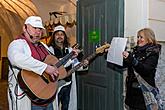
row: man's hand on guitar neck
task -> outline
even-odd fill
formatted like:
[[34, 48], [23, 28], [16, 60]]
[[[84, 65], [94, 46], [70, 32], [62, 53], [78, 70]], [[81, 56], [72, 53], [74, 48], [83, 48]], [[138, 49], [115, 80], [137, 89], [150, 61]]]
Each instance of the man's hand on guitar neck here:
[[78, 47], [80, 46], [76, 43], [76, 45], [75, 43], [72, 47], [73, 51], [72, 49], [73, 53], [72, 59], [76, 58], [80, 52], [84, 51]]
[[59, 74], [59, 72], [57, 68], [58, 67], [48, 65], [46, 69], [45, 68], [45, 72], [49, 75], [50, 75], [50, 76], [53, 81], [56, 81]]
[[86, 68], [88, 65], [89, 63], [90, 62], [86, 59], [82, 61], [83, 65], [83, 68]]
[[73, 50], [73, 54], [72, 59], [76, 58], [81, 51], [81, 50], [73, 48], [72, 52]]

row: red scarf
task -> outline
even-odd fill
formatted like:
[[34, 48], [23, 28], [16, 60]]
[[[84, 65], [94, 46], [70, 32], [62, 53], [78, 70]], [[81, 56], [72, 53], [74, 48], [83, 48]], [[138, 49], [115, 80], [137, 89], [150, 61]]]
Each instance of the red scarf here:
[[46, 48], [39, 42], [38, 43], [37, 45], [36, 45], [31, 42], [22, 34], [22, 35], [17, 37], [16, 39], [22, 39], [26, 40], [31, 50], [32, 55], [31, 56], [36, 59], [41, 61], [45, 61], [43, 60], [45, 59], [48, 54], [49, 56], [49, 54]]

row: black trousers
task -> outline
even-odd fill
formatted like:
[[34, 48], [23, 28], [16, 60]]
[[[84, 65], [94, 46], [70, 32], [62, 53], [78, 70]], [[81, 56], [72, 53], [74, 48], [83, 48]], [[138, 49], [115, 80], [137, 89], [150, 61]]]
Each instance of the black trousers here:
[[70, 96], [71, 84], [68, 85], [63, 87], [60, 91], [58, 95], [58, 99], [59, 105], [61, 102], [62, 108], [61, 106], [61, 110], [68, 110], [70, 98]]
[[129, 107], [129, 109], [127, 110], [145, 110], [147, 109], [143, 109], [133, 108]]
[[129, 106], [125, 104], [125, 106], [126, 110], [145, 110], [147, 109], [142, 109], [130, 107]]

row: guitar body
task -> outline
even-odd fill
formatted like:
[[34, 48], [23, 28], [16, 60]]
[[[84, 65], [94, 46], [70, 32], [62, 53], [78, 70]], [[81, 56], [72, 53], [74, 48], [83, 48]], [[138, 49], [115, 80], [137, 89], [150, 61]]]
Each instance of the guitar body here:
[[[44, 76], [44, 77], [39, 75], [31, 71], [23, 70], [22, 71], [18, 73], [18, 81], [21, 88], [27, 95], [31, 100], [34, 103], [38, 105], [40, 105], [47, 104], [51, 102], [55, 99], [57, 88], [58, 90], [58, 79], [60, 79], [65, 78], [67, 75], [67, 73], [64, 67], [62, 66], [61, 66], [58, 68], [59, 72], [59, 76], [57, 80], [54, 82], [52, 82], [48, 74], [42, 73], [48, 76]], [[45, 60], [44, 62], [47, 64], [51, 65], [55, 65], [59, 60], [55, 57], [51, 55], [48, 55]], [[44, 80], [45, 79], [47, 80]]]
[[[54, 100], [56, 95], [56, 92], [59, 86], [60, 86], [59, 79], [63, 79], [74, 72], [76, 70], [80, 67], [83, 66], [83, 63], [81, 63], [74, 68], [73, 69], [73, 70], [68, 73], [67, 73], [65, 69], [62, 65], [66, 63], [69, 59], [70, 58], [72, 57], [73, 53], [74, 52], [71, 52], [62, 59], [63, 60], [58, 60], [55, 56], [49, 55], [46, 58], [44, 62], [49, 65], [55, 66], [58, 67], [59, 73], [59, 75], [56, 81], [54, 82], [52, 82], [49, 76], [45, 73], [44, 73], [41, 75], [39, 75], [34, 72], [25, 70], [21, 70], [18, 74], [17, 79], [18, 77], [18, 82], [21, 88], [27, 95], [31, 100], [34, 103], [38, 105], [43, 105], [48, 104]], [[101, 53], [105, 51], [103, 50], [110, 47], [109, 43], [101, 47], [96, 49], [96, 52], [92, 54], [92, 55], [87, 58], [88, 61], [94, 57], [99, 53]]]

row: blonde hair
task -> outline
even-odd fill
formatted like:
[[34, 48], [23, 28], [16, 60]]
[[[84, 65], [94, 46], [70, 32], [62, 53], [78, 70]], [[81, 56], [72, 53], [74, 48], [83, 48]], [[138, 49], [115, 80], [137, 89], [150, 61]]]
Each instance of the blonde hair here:
[[139, 30], [137, 34], [140, 35], [141, 32], [145, 33], [144, 34], [145, 39], [147, 40], [149, 44], [157, 44], [158, 43], [155, 37], [155, 34], [153, 30], [149, 28], [144, 28], [140, 30]]

